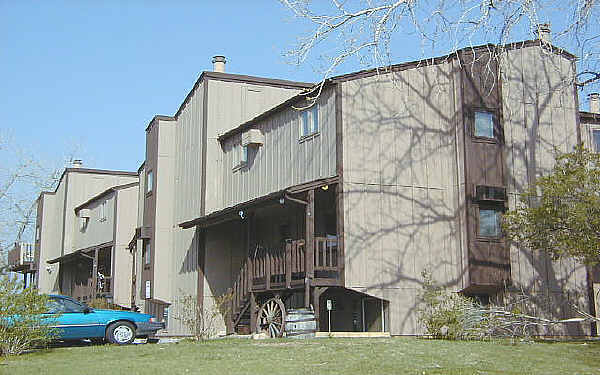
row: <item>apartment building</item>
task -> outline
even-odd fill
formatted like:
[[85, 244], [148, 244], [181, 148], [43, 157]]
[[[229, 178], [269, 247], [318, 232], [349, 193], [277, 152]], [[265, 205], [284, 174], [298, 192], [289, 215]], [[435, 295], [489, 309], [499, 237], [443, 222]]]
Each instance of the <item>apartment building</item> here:
[[[531, 297], [519, 307], [542, 317], [571, 318], [573, 303], [595, 314], [595, 288], [600, 279], [593, 270], [570, 260], [553, 261], [544, 254], [507, 243], [500, 230], [501, 213], [515, 205], [519, 194], [553, 165], [555, 149], [567, 153], [579, 142], [593, 145], [600, 122], [592, 111], [579, 113], [574, 56], [537, 39], [502, 46], [490, 45], [466, 48], [450, 55], [328, 78], [315, 102], [309, 100], [320, 88], [310, 84], [225, 73], [225, 57], [214, 57], [214, 71], [202, 73], [174, 116], [156, 115], [146, 128], [146, 156], [137, 173], [67, 168], [55, 193], [43, 193], [39, 199], [36, 267], [40, 289], [91, 298], [110, 280], [113, 301], [165, 318], [169, 336], [190, 334], [177, 318], [182, 296], [195, 296], [202, 309], [213, 309], [214, 298], [232, 292], [231, 314], [222, 313], [221, 330], [229, 332], [266, 331], [278, 337], [286, 313], [297, 308], [313, 309], [319, 331], [381, 331], [396, 335], [422, 334], [416, 318], [423, 271], [430, 271], [436, 281], [451, 289], [479, 299], [482, 303], [514, 301], [523, 292]], [[589, 325], [574, 324], [540, 334], [593, 335]], [[92, 221], [105, 206], [107, 227]], [[331, 328], [326, 317], [328, 303], [331, 307]], [[80, 273], [81, 263], [94, 270]]]
[[206, 71], [202, 73], [180, 107], [173, 116], [156, 115], [146, 129], [146, 154], [145, 161], [138, 171], [140, 180], [138, 228], [131, 242], [132, 252], [137, 260], [134, 292], [138, 308], [166, 318], [169, 334], [183, 334], [187, 333], [178, 320], [168, 318], [177, 313], [179, 297], [186, 295], [198, 296], [200, 304], [204, 304], [204, 296], [209, 300], [215, 292], [205, 287], [202, 264], [205, 260], [198, 250], [205, 243], [201, 233], [194, 228], [182, 229], [176, 224], [210, 213], [220, 207], [222, 150], [217, 139], [222, 134], [308, 88], [311, 84], [225, 73], [225, 57], [217, 56], [213, 59], [214, 71]]
[[[315, 104], [308, 102], [301, 93], [218, 137], [223, 150], [220, 210], [178, 224], [182, 228], [195, 228], [205, 242], [200, 247], [205, 285], [214, 293], [234, 290], [234, 308], [228, 322], [229, 331], [249, 329], [279, 335], [286, 310], [312, 306], [320, 330], [327, 330], [325, 300], [333, 301], [331, 331], [379, 331], [410, 335], [422, 333], [416, 318], [423, 271], [428, 270], [440, 284], [488, 303], [513, 301], [524, 292], [531, 297], [519, 307], [539, 316], [561, 318], [573, 316], [572, 303], [592, 312], [587, 268], [570, 260], [552, 261], [544, 254], [507, 243], [501, 234], [500, 215], [515, 204], [519, 193], [553, 165], [555, 150], [568, 153], [580, 141], [578, 100], [575, 82], [575, 57], [538, 39], [502, 46], [487, 45], [463, 49], [452, 55], [329, 78]], [[592, 327], [574, 324], [545, 334], [589, 335]]]
[[86, 302], [98, 297], [106, 298], [125, 307], [131, 306], [129, 296], [120, 286], [114, 287], [117, 281], [120, 285], [124, 281], [112, 275], [120, 274], [123, 266], [130, 270], [131, 256], [126, 249], [135, 227], [135, 216], [137, 201], [129, 196], [137, 194], [138, 177], [136, 172], [113, 171], [83, 168], [77, 162], [73, 167], [65, 169], [54, 192], [41, 192], [37, 202], [37, 214], [35, 248], [35, 267], [38, 272], [37, 285], [42, 293], [59, 293], [69, 295]]

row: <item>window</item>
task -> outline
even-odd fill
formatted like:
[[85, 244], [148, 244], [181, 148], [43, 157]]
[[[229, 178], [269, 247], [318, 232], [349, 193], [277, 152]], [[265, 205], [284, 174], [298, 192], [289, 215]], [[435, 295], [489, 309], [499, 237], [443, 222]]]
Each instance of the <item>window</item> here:
[[38, 241], [40, 240], [41, 230], [40, 232], [40, 228], [38, 225], [36, 228], [36, 240]]
[[85, 217], [81, 217], [80, 220], [80, 231], [83, 232], [86, 230], [88, 223], [88, 219], [90, 218]]
[[479, 226], [478, 235], [482, 237], [500, 237], [501, 233], [501, 210], [496, 207], [480, 207], [479, 212]]
[[241, 146], [239, 150], [239, 165], [246, 165], [248, 161], [248, 146]]
[[79, 303], [69, 299], [65, 298], [51, 298], [47, 304], [47, 309], [48, 313], [52, 314], [67, 313], [82, 313], [85, 307]]
[[151, 263], [151, 246], [150, 241], [147, 241], [144, 246], [144, 252], [143, 257], [144, 261], [144, 265], [150, 265]]
[[600, 152], [600, 129], [594, 129], [592, 130], [592, 134], [593, 150], [596, 152]]
[[474, 111], [474, 137], [495, 138], [494, 123], [494, 115], [492, 112], [480, 111]]
[[152, 172], [151, 170], [147, 172], [146, 177], [146, 192], [148, 193], [152, 192], [153, 188], [153, 170]]
[[318, 105], [316, 104], [302, 112], [301, 111], [300, 131], [300, 137], [304, 137], [313, 134], [317, 133], [319, 130]]
[[106, 201], [104, 201], [100, 204], [99, 209], [98, 218], [100, 222], [106, 221]]

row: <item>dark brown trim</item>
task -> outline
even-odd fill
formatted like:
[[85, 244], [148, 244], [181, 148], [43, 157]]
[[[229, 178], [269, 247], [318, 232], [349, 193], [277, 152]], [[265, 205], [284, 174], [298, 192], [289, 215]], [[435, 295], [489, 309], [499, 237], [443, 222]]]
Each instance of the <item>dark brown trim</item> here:
[[202, 121], [202, 141], [201, 176], [201, 206], [200, 211], [202, 216], [206, 215], [206, 193], [207, 159], [207, 131], [208, 113], [207, 115], [208, 107], [208, 83], [205, 80], [203, 90], [203, 101], [202, 108], [203, 106]]
[[148, 132], [158, 121], [176, 121], [176, 118], [171, 116], [163, 115], [155, 115], [150, 121], [147, 126], [145, 130]]
[[85, 252], [93, 251], [108, 247], [114, 245], [114, 241], [111, 241], [104, 243], [77, 250], [71, 253], [64, 255], [60, 257], [49, 260], [45, 263], [51, 264], [68, 261], [71, 258], [82, 255], [85, 256]]
[[111, 252], [111, 284], [112, 282], [111, 289], [111, 294], [113, 298], [114, 303], [115, 290], [116, 286], [115, 279], [116, 281], [116, 273], [115, 264], [117, 252], [117, 229], [118, 201], [119, 203], [118, 196], [118, 189], [115, 193], [113, 216], [113, 244]]
[[[600, 123], [600, 114], [589, 112], [583, 111], [579, 111], [579, 121], [583, 123], [587, 123], [598, 124]], [[577, 102], [578, 97], [576, 96], [575, 98]]]
[[[355, 72], [333, 77], [326, 80], [323, 84], [323, 91], [330, 86], [330, 85], [373, 76], [380, 74], [384, 74], [406, 70], [426, 66], [435, 65], [448, 62], [454, 59], [461, 57], [464, 52], [487, 51], [496, 51], [499, 47], [494, 44], [479, 45], [481, 46], [466, 47], [447, 55], [382, 67]], [[222, 143], [229, 138], [250, 128], [258, 122], [264, 119], [272, 114], [288, 108], [304, 98], [306, 94], [313, 91], [320, 86], [317, 84], [310, 87], [306, 87], [306, 90], [250, 120], [229, 131], [218, 137], [218, 141]], [[542, 46], [541, 40], [529, 40], [502, 45], [502, 47], [506, 50], [535, 46]], [[575, 56], [561, 49], [552, 46], [554, 52], [564, 55], [570, 59], [575, 59]]]
[[140, 182], [134, 182], [128, 184], [118, 185], [110, 188], [91, 198], [85, 202], [78, 206], [74, 208], [75, 215], [77, 215], [79, 211], [85, 207], [86, 206], [93, 202], [109, 195], [114, 192], [118, 192], [120, 190], [132, 187], [140, 184], [138, 183]]
[[279, 204], [278, 199], [285, 198], [286, 194], [295, 194], [305, 192], [326, 185], [332, 185], [338, 183], [338, 177], [332, 177], [323, 179], [315, 180], [308, 183], [296, 185], [292, 187], [278, 191], [244, 202], [223, 209], [185, 222], [179, 223], [178, 226], [185, 229], [197, 226], [204, 228], [239, 218], [238, 214], [240, 210], [245, 210], [249, 208], [253, 208], [260, 205]]
[[[68, 181], [70, 175], [66, 174], [65, 181], [65, 190], [63, 202], [62, 223], [61, 249], [61, 256], [65, 255], [64, 250], [65, 241], [66, 221], [67, 208], [68, 194], [68, 189], [69, 185]], [[64, 173], [63, 171], [63, 175], [67, 172], [66, 168]], [[57, 190], [58, 188], [59, 184], [58, 186], [57, 184]], [[62, 180], [62, 175], [61, 178]], [[60, 180], [59, 183], [60, 185]]]
[[242, 83], [285, 88], [296, 89], [309, 88], [315, 85], [311, 83], [298, 82], [267, 78], [216, 72], [207, 71], [203, 71], [200, 76], [196, 81], [193, 87], [189, 92], [173, 117], [177, 119], [180, 114], [194, 95], [201, 82], [207, 82], [210, 79], [218, 80], [228, 82]]
[[268, 117], [272, 114], [277, 113], [282, 110], [287, 109], [293, 106], [302, 100], [307, 93], [301, 93], [296, 95], [280, 104], [262, 113], [250, 120], [227, 132], [220, 136], [216, 139], [221, 143], [237, 134], [238, 134], [250, 128], [260, 121]]
[[[459, 49], [449, 54], [431, 58], [418, 60], [382, 67], [374, 68], [332, 77], [331, 80], [335, 82], [343, 82], [373, 76], [379, 74], [383, 74], [405, 70], [419, 67], [435, 65], [447, 62], [452, 59], [456, 59], [460, 55], [465, 52], [474, 52], [498, 50], [500, 48], [507, 50], [517, 49], [534, 46], [541, 46], [545, 48], [548, 47], [538, 39], [510, 43], [499, 46], [491, 43]], [[564, 50], [554, 46], [550, 46], [553, 52], [564, 56], [571, 60], [576, 59], [576, 56]]]
[[338, 183], [336, 186], [336, 228], [338, 240], [338, 255], [339, 281], [341, 286], [345, 286], [345, 240], [345, 232], [344, 228], [345, 226], [344, 192], [343, 177], [344, 171], [343, 156], [343, 92], [342, 83], [337, 83], [335, 87], [335, 103], [336, 133], [336, 163], [338, 178]]
[[56, 194], [58, 188], [62, 182], [63, 178], [70, 172], [93, 174], [117, 175], [128, 176], [137, 176], [137, 172], [124, 171], [108, 170], [95, 169], [79, 168], [65, 168], [54, 191], [44, 191], [40, 192], [40, 196], [46, 194]]

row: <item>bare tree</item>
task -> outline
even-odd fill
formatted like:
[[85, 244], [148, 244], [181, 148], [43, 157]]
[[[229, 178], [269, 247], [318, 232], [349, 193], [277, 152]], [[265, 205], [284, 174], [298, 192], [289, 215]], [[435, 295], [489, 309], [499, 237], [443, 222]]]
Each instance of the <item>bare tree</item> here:
[[53, 189], [57, 184], [62, 168], [62, 162], [51, 162], [39, 160], [34, 152], [18, 145], [6, 130], [0, 130], [0, 265], [4, 264], [6, 253], [14, 243], [31, 237], [31, 232], [36, 216], [36, 199], [41, 191]]
[[[501, 46], [516, 40], [537, 39], [539, 28], [545, 28], [552, 24], [552, 44], [566, 49], [579, 56], [579, 72], [578, 80], [580, 85], [595, 83], [600, 77], [598, 62], [600, 36], [599, 19], [599, 2], [595, 0], [444, 0], [425, 1], [421, 0], [376, 0], [313, 2], [309, 0], [279, 0], [282, 4], [293, 12], [294, 16], [310, 28], [308, 33], [298, 38], [298, 42], [286, 55], [294, 64], [302, 64], [316, 55], [323, 81], [335, 74], [342, 65], [353, 60], [368, 68], [387, 66], [394, 60], [399, 61], [414, 60], [437, 54], [451, 54], [460, 48], [489, 43], [493, 43]], [[415, 51], [414, 45], [421, 46]]]

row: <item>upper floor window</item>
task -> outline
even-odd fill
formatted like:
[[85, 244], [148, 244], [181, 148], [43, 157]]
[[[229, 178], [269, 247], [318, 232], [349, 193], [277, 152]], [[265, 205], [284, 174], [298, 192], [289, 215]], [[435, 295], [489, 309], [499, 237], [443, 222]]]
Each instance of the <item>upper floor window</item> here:
[[304, 137], [318, 132], [319, 128], [318, 105], [316, 104], [311, 107], [301, 112], [300, 131], [300, 137]]
[[479, 207], [479, 222], [478, 235], [481, 237], [501, 237], [501, 216], [502, 212], [499, 207]]
[[146, 192], [148, 193], [152, 192], [153, 188], [153, 170], [152, 172], [151, 170], [147, 172], [146, 177]]
[[106, 201], [103, 201], [99, 206], [98, 213], [99, 221], [101, 222], [106, 221]]
[[239, 149], [239, 165], [243, 165], [247, 164], [248, 160], [248, 146], [241, 146]]
[[495, 116], [493, 112], [483, 111], [474, 111], [474, 131], [473, 133], [475, 137], [489, 138], [492, 139], [496, 137], [495, 130]]
[[600, 129], [592, 129], [592, 136], [593, 150], [596, 152], [600, 152]]

